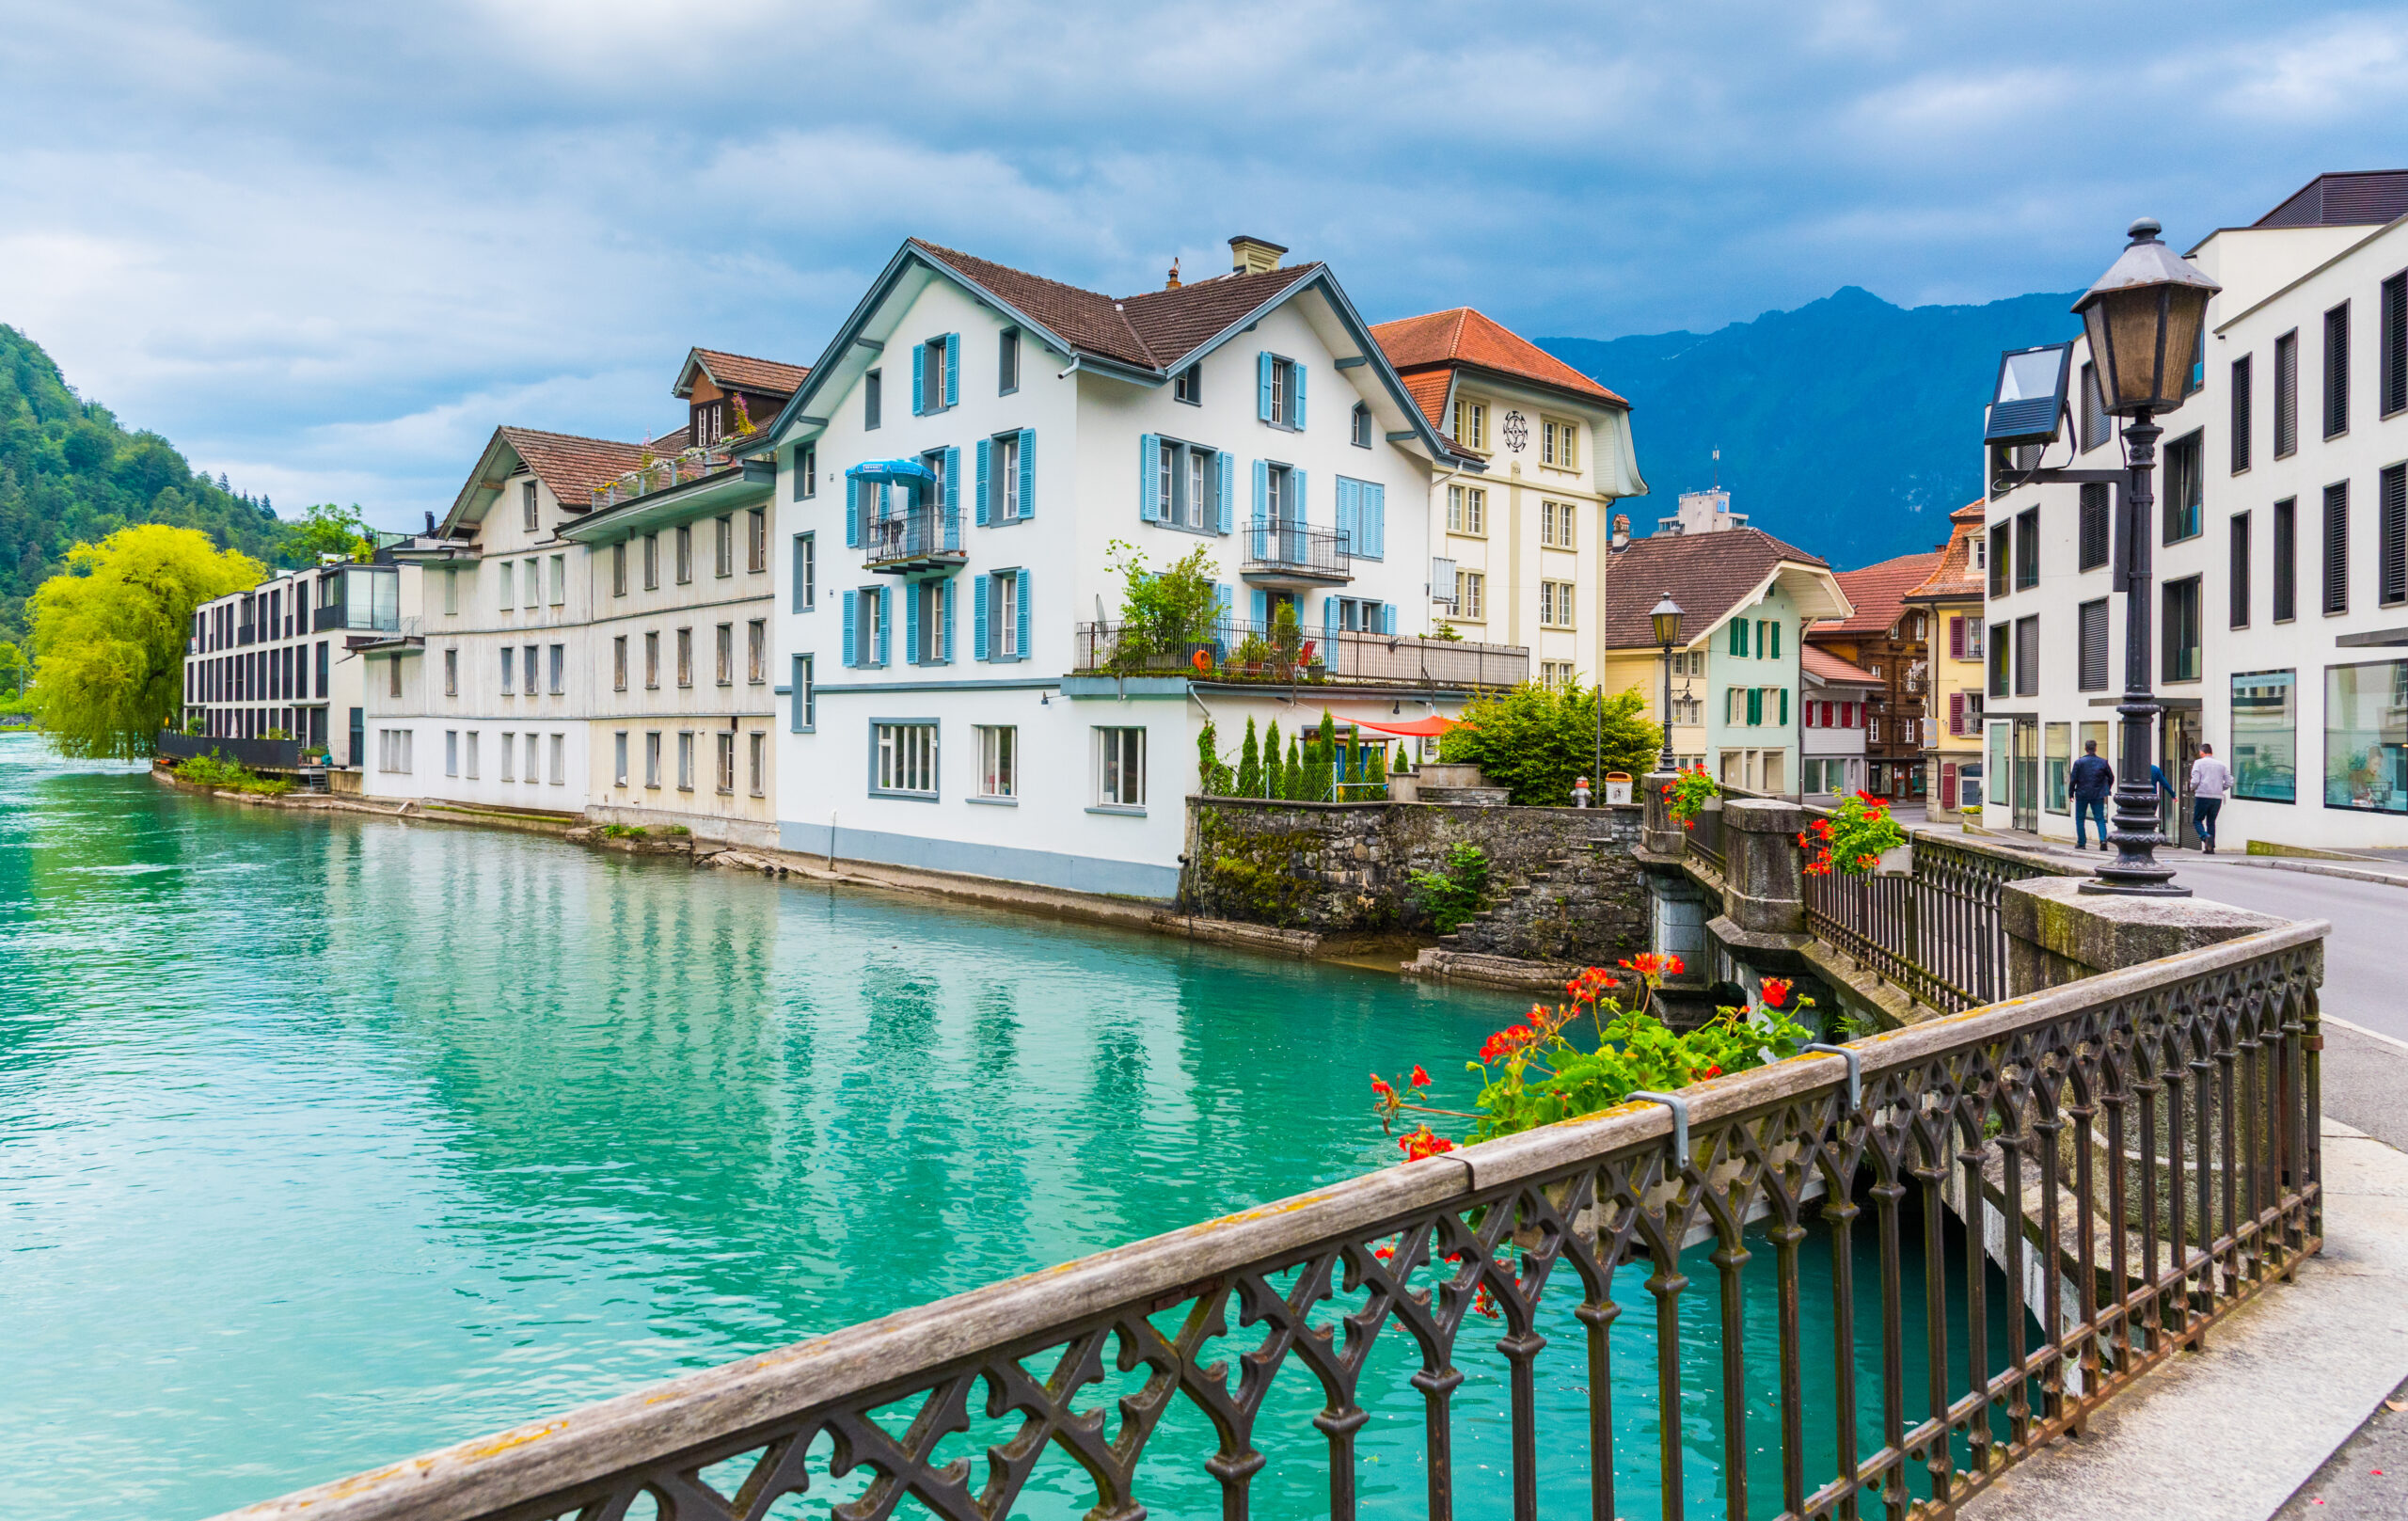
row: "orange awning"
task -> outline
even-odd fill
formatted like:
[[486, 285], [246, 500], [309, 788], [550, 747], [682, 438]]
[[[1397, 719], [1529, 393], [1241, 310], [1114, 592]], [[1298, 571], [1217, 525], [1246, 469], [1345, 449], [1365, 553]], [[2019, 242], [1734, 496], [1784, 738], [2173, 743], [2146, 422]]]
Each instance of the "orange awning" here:
[[1372, 720], [1332, 714], [1335, 721], [1384, 735], [1413, 737], [1437, 737], [1454, 728], [1466, 726], [1460, 721], [1434, 714], [1425, 718], [1408, 721], [1398, 719]]

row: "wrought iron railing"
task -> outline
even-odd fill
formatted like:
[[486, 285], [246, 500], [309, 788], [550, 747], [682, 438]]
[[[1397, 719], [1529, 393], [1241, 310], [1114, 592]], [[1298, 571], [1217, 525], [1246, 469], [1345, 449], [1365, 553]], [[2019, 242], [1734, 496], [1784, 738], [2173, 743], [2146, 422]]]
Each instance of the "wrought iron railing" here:
[[1299, 523], [1268, 520], [1259, 517], [1251, 523], [1248, 557], [1241, 567], [1243, 573], [1290, 573], [1317, 579], [1342, 580], [1351, 579], [1352, 543], [1350, 531], [1314, 528]]
[[1687, 850], [1719, 876], [1727, 874], [1723, 841], [1722, 810], [1719, 799], [1708, 801], [1690, 821], [1684, 837]]
[[869, 517], [863, 523], [863, 550], [865, 565], [878, 565], [945, 556], [962, 556], [959, 515], [929, 506], [890, 515]]
[[590, 507], [596, 510], [691, 483], [733, 467], [735, 463], [724, 452], [690, 448], [672, 456], [654, 459], [610, 481], [589, 487]]
[[198, 736], [163, 731], [156, 737], [156, 754], [176, 761], [214, 753], [225, 760], [255, 768], [293, 769], [300, 766], [302, 753], [307, 747], [297, 740]]
[[[756, 1521], [785, 1497], [808, 1494], [812, 1513], [1003, 1518], [1028, 1508], [1113, 1517], [1161, 1514], [1246, 1516], [1259, 1479], [1291, 1502], [1302, 1468], [1334, 1517], [1354, 1518], [1366, 1498], [1398, 1513], [1490, 1513], [1608, 1516], [1715, 1505], [1734, 1517], [1947, 1513], [2321, 1247], [2317, 979], [2323, 924], [2291, 925], [1853, 1044], [1854, 1061], [1816, 1055], [1691, 1086], [1679, 1112], [1643, 1102], [1383, 1171], [848, 1329], [251, 1508], [249, 1521], [449, 1521], [630, 1514]], [[1810, 1279], [1831, 1291], [1828, 1365], [1799, 1329]], [[1357, 1442], [1418, 1450], [1367, 1471]], [[1715, 1280], [1708, 1307], [1691, 1307], [1691, 1270]], [[1719, 1445], [1719, 1474], [1691, 1470]]]
[[[2006, 996], [2006, 938], [2000, 909], [2000, 890], [2007, 881], [2070, 873], [2043, 858], [1988, 848], [1912, 831], [1912, 868], [1907, 876], [1808, 876], [1805, 879], [1805, 914], [1808, 930], [1933, 1008], [1951, 1013]], [[1824, 810], [1808, 808], [1809, 818], [1823, 816]]]
[[1239, 681], [1323, 682], [1459, 689], [1513, 687], [1529, 679], [1530, 656], [1525, 647], [1350, 630], [1299, 629], [1284, 647], [1270, 626], [1226, 620], [1212, 624], [1202, 639], [1163, 642], [1121, 622], [1080, 623], [1074, 628], [1073, 670], [1083, 673], [1181, 674], [1205, 679]]

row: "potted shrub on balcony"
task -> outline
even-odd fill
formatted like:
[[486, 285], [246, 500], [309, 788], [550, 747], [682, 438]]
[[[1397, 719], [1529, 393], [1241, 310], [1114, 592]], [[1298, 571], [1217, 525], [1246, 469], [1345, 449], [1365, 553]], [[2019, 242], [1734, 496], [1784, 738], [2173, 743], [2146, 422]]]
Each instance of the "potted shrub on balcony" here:
[[1117, 557], [1110, 565], [1124, 578], [1124, 590], [1118, 631], [1113, 641], [1109, 668], [1117, 673], [1134, 673], [1150, 669], [1185, 670], [1197, 652], [1213, 653], [1212, 630], [1220, 606], [1207, 550], [1200, 547], [1159, 573], [1147, 568], [1143, 552], [1117, 539], [1107, 547]]

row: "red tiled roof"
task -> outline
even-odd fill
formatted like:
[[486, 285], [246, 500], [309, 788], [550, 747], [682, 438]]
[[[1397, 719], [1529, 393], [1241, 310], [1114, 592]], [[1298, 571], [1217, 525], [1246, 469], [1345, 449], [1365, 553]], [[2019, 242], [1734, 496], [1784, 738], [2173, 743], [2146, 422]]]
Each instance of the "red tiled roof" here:
[[1451, 369], [1440, 368], [1402, 376], [1405, 388], [1433, 425], [1443, 432], [1449, 425], [1444, 411], [1451, 379]]
[[1618, 405], [1630, 404], [1622, 397], [1472, 308], [1460, 308], [1376, 325], [1370, 331], [1392, 365], [1402, 372], [1433, 368], [1471, 367], [1538, 382]]
[[1144, 369], [1163, 371], [1272, 298], [1321, 271], [1321, 263], [1307, 263], [1252, 274], [1233, 274], [1118, 299], [1053, 280], [914, 238], [909, 241], [915, 249], [1049, 328], [1077, 349]]
[[1950, 515], [1954, 526], [1950, 540], [1940, 552], [1939, 562], [1929, 577], [1905, 594], [1905, 600], [1925, 601], [1980, 599], [1987, 594], [1984, 577], [1972, 566], [1972, 545], [1982, 537], [1986, 503], [1978, 499]]
[[800, 388], [809, 368], [696, 347], [693, 354], [716, 384], [724, 388], [738, 388], [788, 397]]
[[1937, 550], [1903, 556], [1851, 571], [1838, 573], [1837, 578], [1857, 611], [1849, 619], [1820, 622], [1810, 630], [1811, 634], [1874, 634], [1885, 631], [1898, 622], [1905, 595], [1930, 576], [1941, 561], [1941, 552]]
[[[649, 446], [506, 426], [498, 430], [535, 475], [568, 510], [582, 512], [590, 505], [590, 487], [609, 482], [637, 467], [647, 446], [656, 453], [665, 452], [659, 442]], [[683, 430], [666, 436], [683, 439]]]
[[1826, 569], [1826, 562], [1757, 529], [1738, 528], [1717, 532], [1687, 535], [1660, 534], [1636, 540], [1607, 558], [1608, 602], [1606, 642], [1609, 649], [1648, 648], [1656, 643], [1648, 612], [1668, 592], [1684, 610], [1684, 628], [1692, 642], [1719, 623], [1783, 562]]
[[1884, 679], [1816, 645], [1808, 642], [1800, 650], [1801, 662], [1805, 672], [1827, 682], [1881, 687]]

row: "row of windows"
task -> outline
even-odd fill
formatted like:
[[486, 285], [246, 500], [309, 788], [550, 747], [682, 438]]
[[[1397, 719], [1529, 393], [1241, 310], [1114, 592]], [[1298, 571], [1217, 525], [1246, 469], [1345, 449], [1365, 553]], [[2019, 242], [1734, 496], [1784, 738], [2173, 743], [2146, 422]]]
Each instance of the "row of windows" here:
[[[724, 730], [711, 733], [714, 750], [714, 789], [721, 795], [733, 796], [737, 787], [738, 734]], [[768, 734], [764, 731], [748, 731], [743, 737], [751, 797], [765, 797], [768, 772]], [[684, 730], [675, 732], [675, 789], [689, 792], [697, 790], [696, 769], [699, 732]], [[642, 734], [643, 787], [657, 790], [663, 786], [664, 731], [646, 731]], [[630, 787], [631, 731], [618, 730], [613, 733], [613, 786]]]
[[[873, 795], [937, 801], [942, 794], [940, 724], [934, 721], [874, 721], [870, 726], [869, 790]], [[1141, 727], [1098, 726], [1090, 730], [1090, 807], [1103, 811], [1139, 810], [1146, 806], [1147, 731]], [[973, 725], [975, 771], [973, 798], [985, 802], [1017, 802], [1021, 751], [1015, 725]]]
[[[1540, 462], [1544, 467], [1570, 471], [1579, 468], [1581, 425], [1576, 421], [1542, 416], [1540, 426]], [[1476, 398], [1457, 397], [1453, 403], [1449, 434], [1458, 445], [1481, 453], [1490, 452], [1490, 403]], [[1502, 424], [1508, 441], [1518, 452], [1528, 424], [1518, 412], [1508, 413]]]
[[1853, 729], [1860, 727], [1864, 710], [1862, 705], [1855, 701], [1834, 700], [1807, 700], [1801, 706], [1801, 722], [1803, 727]]
[[1724, 724], [1735, 726], [1788, 725], [1790, 696], [1786, 688], [1726, 688]]
[[1782, 658], [1782, 624], [1776, 620], [1755, 620], [1735, 619], [1729, 624], [1726, 638], [1726, 652], [1733, 657], [1777, 659]]
[[[643, 590], [657, 590], [660, 584], [661, 556], [659, 532], [612, 544], [611, 587], [614, 597], [629, 594], [632, 547]], [[756, 574], [768, 572], [768, 510], [752, 509], [744, 515], [745, 569]], [[736, 575], [736, 515], [730, 514], [712, 519], [715, 577], [724, 578]], [[676, 584], [689, 584], [694, 578], [693, 525], [679, 525], [672, 531], [673, 569]]]
[[[892, 664], [896, 604], [901, 603], [905, 662], [924, 666], [950, 664], [957, 660], [958, 578], [949, 578], [847, 589], [842, 597], [842, 663], [848, 668], [878, 668]], [[1017, 661], [1026, 658], [1030, 637], [1030, 572], [1016, 567], [971, 578], [973, 658], [980, 661]]]
[[[754, 619], [744, 625], [744, 680], [756, 686], [767, 682], [768, 620]], [[736, 685], [736, 625], [722, 622], [714, 629], [715, 684], [724, 687]], [[673, 630], [675, 685], [685, 688], [695, 686], [694, 628], [681, 627]], [[661, 685], [662, 635], [660, 630], [646, 630], [642, 636], [643, 688], [654, 690]], [[631, 635], [619, 635], [612, 640], [612, 689], [628, 690], [631, 678]]]
[[319, 641], [313, 644], [294, 644], [187, 660], [184, 665], [184, 700], [187, 704], [230, 703], [312, 698], [312, 669], [315, 676], [315, 698], [324, 699], [329, 695], [330, 641]]

